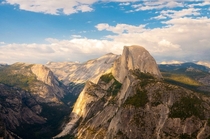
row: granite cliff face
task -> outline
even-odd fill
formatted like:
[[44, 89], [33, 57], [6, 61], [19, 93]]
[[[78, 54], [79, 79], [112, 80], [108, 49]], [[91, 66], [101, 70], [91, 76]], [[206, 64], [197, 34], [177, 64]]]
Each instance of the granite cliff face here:
[[31, 87], [31, 93], [32, 91], [35, 95], [36, 93], [39, 98], [40, 96], [40, 101], [47, 102], [63, 103], [59, 100], [63, 98], [66, 93], [65, 91], [65, 87], [61, 84], [59, 82], [55, 77], [52, 71], [48, 68], [43, 65], [33, 65], [31, 68], [32, 73], [35, 75], [36, 75], [37, 80], [42, 82], [41, 84], [37, 83]]
[[164, 81], [154, 60], [144, 48], [136, 46], [132, 46], [130, 47], [125, 47], [122, 55], [115, 63], [111, 71], [101, 76], [97, 83], [87, 82], [76, 103], [71, 114], [69, 123], [64, 127], [62, 132], [55, 137], [56, 138], [62, 137], [68, 135], [72, 135], [79, 139], [114, 139], [112, 138], [121, 139], [138, 139], [155, 138], [159, 139], [184, 138], [192, 138], [205, 139], [210, 137], [210, 98], [208, 97], [178, 86], [169, 83]]
[[146, 49], [140, 46], [125, 46], [123, 52], [122, 56], [117, 60], [115, 61], [112, 72], [113, 76], [120, 82], [122, 83], [125, 78], [130, 70], [134, 70], [137, 69], [144, 73], [149, 73], [157, 77], [157, 78], [161, 78], [162, 76], [154, 59], [149, 53]]
[[119, 56], [111, 53], [110, 53], [96, 59], [90, 60], [86, 62], [82, 63], [70, 62], [49, 62], [45, 65], [49, 68], [50, 68], [58, 79], [67, 86], [70, 92], [76, 94], [74, 95], [79, 95], [79, 94], [83, 88], [86, 81], [88, 81], [88, 80], [94, 83], [97, 83], [101, 75], [105, 73], [107, 70], [111, 68], [114, 62]]

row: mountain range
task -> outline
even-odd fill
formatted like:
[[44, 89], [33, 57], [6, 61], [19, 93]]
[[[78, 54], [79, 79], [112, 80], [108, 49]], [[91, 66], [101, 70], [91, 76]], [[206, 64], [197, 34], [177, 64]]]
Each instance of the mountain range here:
[[16, 63], [11, 65], [1, 64], [0, 67], [0, 137], [12, 139], [20, 138], [41, 139], [59, 138], [98, 139], [125, 139], [136, 139], [155, 138], [159, 139], [166, 138], [196, 138], [203, 139], [210, 138], [210, 69], [206, 66], [193, 63], [171, 64], [157, 65], [155, 60], [146, 49], [140, 46], [125, 46], [121, 56], [110, 53], [99, 58], [82, 63], [74, 62], [49, 62], [45, 65], [21, 63]]

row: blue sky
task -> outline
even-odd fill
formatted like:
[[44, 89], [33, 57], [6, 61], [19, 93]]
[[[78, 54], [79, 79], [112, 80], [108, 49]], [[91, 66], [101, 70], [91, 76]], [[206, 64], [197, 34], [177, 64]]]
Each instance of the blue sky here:
[[89, 59], [95, 58], [110, 52], [121, 54], [123, 46], [133, 45], [133, 44], [145, 47], [154, 57], [158, 63], [164, 62], [168, 63], [172, 62], [201, 61], [210, 61], [210, 0], [190, 0], [186, 1], [182, 0], [58, 0], [45, 1], [41, 0], [0, 0], [0, 63], [12, 63], [16, 62], [39, 63], [45, 64], [48, 61], [85, 61]]

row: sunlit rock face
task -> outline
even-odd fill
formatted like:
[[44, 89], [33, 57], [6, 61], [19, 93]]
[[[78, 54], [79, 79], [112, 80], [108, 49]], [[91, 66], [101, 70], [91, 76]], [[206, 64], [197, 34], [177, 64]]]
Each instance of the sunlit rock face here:
[[[144, 48], [136, 46], [132, 46], [130, 47], [125, 47], [122, 56], [115, 62], [114, 66], [110, 72], [102, 75], [97, 83], [87, 82], [77, 101], [71, 114], [69, 123], [64, 127], [62, 132], [55, 137], [56, 138], [62, 137], [69, 134], [74, 136], [79, 139], [128, 139], [160, 139], [183, 138], [190, 137], [202, 139], [210, 137], [210, 132], [208, 131], [210, 127], [209, 121], [210, 109], [210, 98], [196, 93], [184, 88], [167, 83], [160, 79], [162, 77], [153, 58], [150, 56]], [[142, 54], [142, 59], [139, 54]], [[137, 54], [134, 52], [140, 52]]]
[[140, 46], [125, 46], [123, 52], [122, 56], [117, 60], [115, 62], [113, 68], [112, 73], [117, 80], [122, 83], [124, 79], [127, 75], [129, 70], [133, 70], [137, 69], [144, 73], [150, 73], [159, 78], [161, 78], [162, 77], [155, 60], [154, 59], [146, 49]]
[[109, 53], [99, 58], [91, 60], [88, 61], [83, 63], [71, 62], [49, 62], [45, 65], [48, 67], [49, 67], [58, 78], [61, 81], [66, 85], [67, 85], [72, 82], [76, 83], [75, 84], [79, 83], [83, 83], [87, 81], [88, 80], [94, 83], [97, 83], [101, 75], [111, 68], [114, 62], [119, 56], [111, 53]]
[[36, 75], [37, 80], [40, 81], [31, 86], [31, 90], [33, 93], [38, 95], [39, 98], [40, 96], [40, 101], [49, 102], [47, 101], [52, 102], [60, 103], [60, 99], [64, 97], [65, 93], [64, 89], [62, 87], [59, 83], [50, 69], [43, 65], [37, 64], [36, 64], [31, 67], [31, 69], [32, 73]]
[[119, 56], [111, 53], [110, 53], [96, 59], [90, 60], [86, 62], [82, 63], [74, 62], [49, 62], [45, 65], [50, 68], [58, 79], [67, 86], [69, 86], [69, 91], [77, 95], [81, 92], [81, 89], [85, 86], [81, 86], [81, 88], [79, 85], [83, 84], [88, 80], [94, 83], [97, 83], [101, 75], [105, 73], [109, 69], [111, 68], [114, 62]]
[[101, 88], [95, 84], [89, 81], [87, 81], [85, 86], [83, 90], [80, 94], [75, 104], [72, 112], [70, 116], [70, 122], [66, 125], [61, 133], [54, 138], [58, 138], [66, 135], [70, 132], [74, 130], [75, 126], [79, 120], [83, 117], [86, 117], [89, 112], [91, 106], [91, 102], [92, 103], [96, 102], [104, 96], [104, 93], [102, 89], [101, 91]]

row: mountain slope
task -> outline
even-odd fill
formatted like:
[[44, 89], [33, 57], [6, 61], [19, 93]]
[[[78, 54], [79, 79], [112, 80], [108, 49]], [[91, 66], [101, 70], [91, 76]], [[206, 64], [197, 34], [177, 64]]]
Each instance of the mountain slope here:
[[36, 64], [16, 63], [12, 65], [7, 65], [0, 68], [0, 118], [2, 119], [5, 129], [6, 127], [5, 133], [9, 133], [8, 138], [17, 138], [18, 135], [21, 138], [28, 138], [32, 139], [43, 138], [49, 138], [55, 135], [59, 131], [59, 127], [65, 119], [65, 116], [69, 114], [71, 108], [65, 103], [64, 98], [68, 93], [66, 87], [60, 82], [56, 78], [50, 69], [42, 65]]
[[45, 118], [41, 116], [42, 107], [40, 105], [35, 99], [31, 97], [30, 93], [19, 88], [11, 87], [7, 86], [3, 84], [0, 84], [0, 112], [1, 110], [0, 116], [2, 120], [4, 123], [6, 129], [13, 132], [15, 131], [17, 127], [19, 127], [24, 124], [32, 124], [30, 125], [37, 124], [42, 124], [46, 123], [46, 119]]
[[98, 80], [102, 74], [112, 67], [113, 63], [119, 56], [111, 53], [109, 53], [99, 58], [91, 60], [88, 61], [83, 63], [67, 62], [49, 62], [45, 65], [48, 67], [52, 70], [56, 77], [68, 87], [70, 91], [71, 92], [77, 95], [80, 93], [84, 86], [84, 84], [87, 80], [97, 83]]
[[19, 87], [25, 90], [30, 91], [33, 96], [34, 97], [35, 97], [37, 101], [47, 103], [57, 103], [57, 104], [61, 103], [60, 99], [63, 98], [66, 93], [64, 88], [55, 77], [51, 71], [46, 67], [42, 65], [34, 64], [19, 63], [15, 63], [15, 64], [0, 68], [0, 73], [1, 79], [0, 77], [0, 82], [8, 85], [13, 86]]
[[[209, 128], [210, 130], [210, 98], [181, 87], [167, 83], [161, 79], [161, 75], [157, 67], [156, 63], [149, 64], [150, 66], [140, 66], [137, 64], [145, 63], [149, 59], [153, 59], [149, 53], [142, 57], [132, 52], [132, 49], [138, 50], [139, 54], [144, 54], [142, 47], [134, 46], [130, 47], [125, 47], [123, 54], [120, 59], [124, 59], [125, 56], [127, 61], [117, 60], [117, 65], [120, 65], [120, 68], [114, 67], [111, 72], [101, 76], [97, 84], [88, 81], [76, 102], [73, 110], [70, 116], [70, 120], [61, 133], [56, 136], [55, 138], [63, 137], [69, 134], [74, 136], [79, 139], [110, 139], [114, 138], [119, 139], [136, 139], [155, 138], [159, 139], [164, 138], [197, 138], [202, 139], [210, 137]], [[132, 53], [124, 53], [126, 51], [130, 51]], [[137, 67], [135, 68], [127, 68], [129, 67]], [[138, 62], [133, 62], [137, 59]], [[154, 68], [150, 69], [151, 65]], [[132, 65], [125, 65], [127, 64], [134, 64]]]
[[201, 65], [200, 65], [193, 63], [184, 63], [180, 64], [171, 64], [159, 65], [160, 70], [165, 80], [173, 84], [182, 86], [192, 90], [200, 92], [205, 94], [210, 95], [210, 70], [208, 67]]

